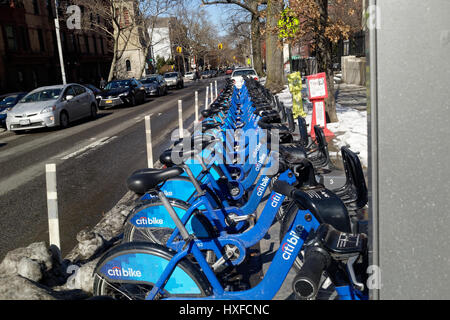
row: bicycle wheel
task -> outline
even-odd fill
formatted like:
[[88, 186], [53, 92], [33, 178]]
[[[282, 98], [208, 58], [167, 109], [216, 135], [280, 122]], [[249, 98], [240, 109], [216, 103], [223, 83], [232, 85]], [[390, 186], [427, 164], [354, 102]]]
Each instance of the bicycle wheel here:
[[[124, 226], [124, 231], [123, 242], [147, 242], [165, 245], [175, 229], [175, 225], [166, 210], [162, 203], [158, 198], [148, 200], [144, 200], [131, 211]], [[190, 233], [194, 234], [197, 239], [208, 238], [212, 238], [216, 236], [214, 228], [208, 219], [200, 212], [196, 211], [187, 224], [186, 227]], [[168, 198], [168, 200], [180, 218], [189, 210], [189, 204], [180, 200]], [[216, 260], [215, 254], [211, 251], [205, 251], [205, 257], [208, 263], [214, 263]], [[175, 240], [182, 240], [180, 234]], [[153, 222], [163, 222], [162, 224], [152, 223]], [[149, 222], [144, 224], [142, 221]], [[140, 222], [140, 226], [136, 225]]]
[[[93, 291], [95, 296], [110, 297], [119, 300], [143, 300], [152, 289], [164, 269], [173, 257], [174, 253], [167, 248], [158, 244], [148, 243], [125, 243], [113, 248], [109, 251], [101, 258], [96, 267], [94, 273], [94, 286]], [[175, 296], [192, 297], [204, 297], [211, 294], [210, 286], [205, 276], [187, 259], [183, 259], [176, 266], [165, 285], [163, 292], [160, 292], [156, 298], [159, 299]]]

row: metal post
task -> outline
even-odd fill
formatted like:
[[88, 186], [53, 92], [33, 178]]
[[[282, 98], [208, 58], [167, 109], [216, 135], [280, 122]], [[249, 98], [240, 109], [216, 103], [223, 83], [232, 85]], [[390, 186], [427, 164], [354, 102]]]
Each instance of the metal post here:
[[147, 156], [148, 168], [152, 168], [154, 167], [153, 160], [152, 141], [151, 132], [151, 123], [150, 114], [149, 116], [145, 116], [145, 126], [146, 138]]
[[60, 251], [60, 237], [59, 228], [58, 207], [57, 194], [56, 171], [56, 164], [46, 164], [46, 177], [47, 199], [48, 216], [49, 234], [49, 240], [50, 246], [56, 246]]
[[57, 43], [59, 55], [59, 59], [60, 61], [62, 78], [63, 84], [67, 84], [66, 78], [64, 62], [62, 50], [60, 35], [60, 30], [58, 12], [58, 4], [57, 0], [55, 0], [55, 8], [56, 16], [54, 20], [55, 24], [55, 28]]
[[205, 109], [208, 109], [209, 104], [208, 103], [208, 92], [209, 88], [207, 85], [206, 89], [205, 102]]
[[211, 81], [210, 86], [210, 103], [212, 104], [214, 100], [213, 95], [213, 85]]
[[198, 91], [195, 91], [195, 123], [198, 123], [199, 121], [198, 104]]
[[182, 100], [178, 100], [178, 105], [179, 123], [179, 138], [182, 139], [184, 138], [183, 131], [183, 124], [182, 107]]

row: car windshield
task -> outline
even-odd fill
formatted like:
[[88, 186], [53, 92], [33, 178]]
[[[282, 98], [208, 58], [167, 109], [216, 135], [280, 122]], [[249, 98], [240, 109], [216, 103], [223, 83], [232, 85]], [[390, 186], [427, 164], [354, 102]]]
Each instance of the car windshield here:
[[4, 98], [0, 101], [0, 106], [3, 107], [8, 106], [15, 103], [15, 101], [18, 96], [19, 95], [11, 95], [13, 96], [9, 96]]
[[177, 77], [177, 73], [168, 73], [164, 74], [164, 77], [166, 78]]
[[47, 89], [34, 92], [31, 93], [24, 97], [20, 102], [22, 103], [39, 102], [44, 101], [55, 100], [59, 98], [60, 94], [61, 94], [62, 88], [56, 88], [52, 89]]
[[256, 75], [255, 71], [253, 70], [236, 70], [235, 72], [234, 70], [233, 76], [241, 76], [252, 75]]
[[151, 78], [147, 78], [140, 81], [144, 84], [146, 84], [157, 83], [157, 78], [155, 77]]
[[105, 88], [107, 90], [115, 89], [120, 88], [126, 88], [130, 87], [131, 83], [131, 81], [129, 80], [124, 80], [120, 81], [113, 81], [108, 83]]

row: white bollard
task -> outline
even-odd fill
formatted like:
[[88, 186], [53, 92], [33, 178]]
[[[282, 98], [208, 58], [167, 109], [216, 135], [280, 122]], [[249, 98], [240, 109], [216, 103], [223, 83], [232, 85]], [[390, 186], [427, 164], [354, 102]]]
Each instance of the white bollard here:
[[213, 95], [213, 85], [211, 81], [210, 86], [210, 101], [211, 99], [210, 103], [212, 104], [214, 100]]
[[59, 251], [61, 247], [60, 242], [59, 222], [58, 211], [57, 189], [56, 176], [56, 164], [46, 164], [46, 177], [47, 199], [48, 216], [49, 234], [49, 242], [50, 246], [55, 246]]
[[179, 123], [179, 138], [182, 139], [184, 138], [183, 131], [183, 124], [182, 107], [182, 100], [178, 100], [178, 105]]
[[150, 115], [146, 116], [145, 117], [145, 126], [146, 140], [147, 156], [148, 168], [152, 168], [154, 167], [153, 160], [152, 143], [151, 130], [151, 120]]
[[199, 121], [198, 104], [198, 91], [195, 91], [195, 123], [198, 123]]
[[208, 103], [208, 92], [209, 88], [207, 85], [206, 89], [205, 102], [205, 109], [208, 109], [209, 104]]

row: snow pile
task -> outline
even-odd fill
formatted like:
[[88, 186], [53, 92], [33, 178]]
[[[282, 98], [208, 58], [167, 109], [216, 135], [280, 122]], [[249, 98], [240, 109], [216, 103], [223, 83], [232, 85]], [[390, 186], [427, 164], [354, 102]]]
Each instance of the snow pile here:
[[[355, 152], [359, 152], [359, 156], [361, 163], [364, 167], [368, 166], [367, 128], [367, 111], [359, 111], [350, 107], [345, 107], [339, 104], [336, 104], [336, 109], [339, 122], [327, 124], [327, 128], [335, 134], [336, 136], [332, 142], [334, 144], [339, 148], [343, 146], [350, 146], [350, 149]], [[282, 102], [285, 107], [292, 108], [292, 96], [287, 85], [285, 89], [277, 95], [280, 102]], [[309, 126], [311, 124], [312, 116], [312, 104], [305, 96], [305, 90], [304, 92], [303, 98], [304, 108], [307, 113], [305, 120]], [[330, 155], [333, 156], [333, 155], [330, 151]]]
[[359, 156], [361, 163], [364, 167], [368, 166], [367, 127], [367, 112], [340, 106], [342, 105], [337, 104], [336, 109], [339, 122], [327, 124], [327, 128], [336, 135], [334, 142], [339, 148], [343, 146], [350, 146], [350, 149], [355, 152], [359, 152]]

